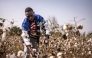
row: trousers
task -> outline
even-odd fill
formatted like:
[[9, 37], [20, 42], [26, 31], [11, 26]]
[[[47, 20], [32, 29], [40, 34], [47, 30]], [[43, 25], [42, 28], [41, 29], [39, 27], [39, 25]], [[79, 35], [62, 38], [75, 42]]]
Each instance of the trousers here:
[[[39, 52], [39, 38], [41, 37], [37, 37], [35, 38], [30, 38], [30, 43], [32, 44], [32, 48], [37, 50], [35, 51], [38, 52]], [[29, 48], [28, 50], [26, 46], [24, 42], [23, 46], [24, 44], [24, 51], [26, 55], [25, 58], [29, 58], [30, 50], [29, 52]]]

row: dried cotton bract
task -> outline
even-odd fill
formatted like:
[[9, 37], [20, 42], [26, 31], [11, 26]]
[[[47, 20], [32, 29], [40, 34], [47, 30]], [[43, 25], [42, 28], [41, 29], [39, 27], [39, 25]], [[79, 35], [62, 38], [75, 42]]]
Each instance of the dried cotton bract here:
[[82, 24], [78, 24], [77, 27], [77, 29], [83, 29], [83, 25]]

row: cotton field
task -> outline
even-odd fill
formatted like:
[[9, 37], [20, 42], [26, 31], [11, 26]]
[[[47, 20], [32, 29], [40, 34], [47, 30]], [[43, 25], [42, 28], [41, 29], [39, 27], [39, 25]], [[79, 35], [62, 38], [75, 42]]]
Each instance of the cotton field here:
[[[67, 36], [67, 39], [65, 39], [61, 36], [57, 37], [49, 36], [51, 37], [47, 40], [47, 44], [45, 41], [45, 37], [43, 35], [40, 39], [39, 52], [39, 57], [42, 58], [46, 57], [47, 58], [52, 58], [50, 57], [55, 58], [92, 58], [92, 37], [86, 37], [82, 36], [76, 37], [70, 37], [68, 38]], [[21, 41], [20, 36], [10, 36], [12, 37], [7, 37], [7, 39], [0, 48], [0, 51], [3, 51], [1, 52], [6, 53], [6, 56], [11, 54], [14, 53], [17, 58], [18, 56], [17, 57], [18, 51], [22, 50], [23, 52], [23, 43]], [[0, 54], [0, 57], [4, 55]]]
[[[80, 28], [81, 30], [83, 29], [83, 25], [81, 24], [76, 25], [76, 28], [75, 26], [71, 26], [73, 25], [69, 23], [64, 25], [63, 25], [61, 29], [58, 29], [60, 28], [56, 26], [58, 26], [57, 23], [54, 27], [54, 25], [49, 25], [48, 23], [47, 28], [47, 29], [52, 30], [50, 29], [55, 30], [51, 32], [53, 33], [48, 32], [49, 36], [50, 34], [49, 38], [48, 40], [43, 34], [42, 34], [40, 38], [39, 47], [39, 53], [38, 53], [36, 58], [92, 58], [92, 33], [87, 34], [87, 35], [84, 33], [80, 33]], [[11, 28], [5, 27], [7, 28], [2, 28], [2, 32], [0, 31], [1, 32], [0, 39], [0, 58], [25, 58], [24, 47], [21, 39], [21, 35], [22, 37], [24, 36], [26, 37], [23, 33], [22, 35], [19, 33], [18, 28], [17, 30], [15, 26], [14, 29], [15, 27], [15, 31]], [[65, 33], [62, 33], [61, 30], [64, 32]], [[33, 50], [36, 52], [36, 51], [34, 48]], [[60, 33], [61, 31], [61, 34]]]

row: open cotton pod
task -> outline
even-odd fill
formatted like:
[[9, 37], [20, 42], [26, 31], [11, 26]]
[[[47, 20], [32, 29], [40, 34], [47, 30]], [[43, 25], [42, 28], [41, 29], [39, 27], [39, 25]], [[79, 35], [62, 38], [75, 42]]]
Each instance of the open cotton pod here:
[[29, 36], [29, 34], [28, 36], [27, 31], [22, 31], [21, 37], [24, 38], [30, 37]]
[[4, 27], [2, 28], [3, 32], [9, 32], [10, 31], [10, 27]]
[[80, 37], [80, 32], [81, 31], [77, 30], [75, 31], [76, 35], [79, 35]]
[[63, 26], [63, 30], [67, 30], [68, 28], [66, 24], [64, 25]]
[[6, 32], [8, 30], [6, 29], [8, 28], [4, 27], [2, 28], [3, 32]]
[[58, 52], [57, 54], [57, 58], [62, 58], [62, 52]]
[[78, 24], [77, 27], [77, 29], [83, 29], [83, 25], [82, 24]]
[[11, 28], [9, 26], [8, 28], [7, 26], [7, 30], [9, 33]]
[[26, 37], [24, 32], [23, 34], [22, 32], [21, 37], [24, 38]]
[[22, 56], [24, 58], [25, 56], [25, 52], [24, 52], [21, 50], [19, 50], [17, 54], [17, 57], [21, 58]]
[[22, 31], [21, 37], [22, 37], [25, 44], [27, 45], [31, 45], [32, 46], [31, 42], [30, 44], [29, 34], [28, 36], [27, 31]]
[[63, 26], [63, 30], [67, 31], [65, 30], [69, 31], [67, 30], [72, 30], [72, 25], [70, 24], [66, 24], [64, 25]]
[[48, 58], [55, 58], [55, 56], [51, 56]]
[[7, 33], [11, 30], [7, 27], [4, 27], [2, 28], [3, 32], [1, 41], [4, 42], [6, 39]]
[[68, 24], [68, 30], [72, 30], [72, 25]]
[[33, 51], [36, 52], [36, 49], [33, 48]]

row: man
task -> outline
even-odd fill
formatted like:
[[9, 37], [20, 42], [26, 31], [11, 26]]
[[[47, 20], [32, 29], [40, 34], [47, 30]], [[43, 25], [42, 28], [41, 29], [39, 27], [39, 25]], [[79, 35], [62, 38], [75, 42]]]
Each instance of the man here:
[[[44, 30], [45, 30], [44, 24], [46, 23], [43, 17], [39, 15], [34, 13], [33, 9], [31, 7], [27, 7], [25, 10], [25, 13], [26, 17], [23, 22], [22, 25], [22, 31], [27, 31], [27, 32], [29, 36], [30, 42], [30, 44], [31, 42], [33, 47], [30, 48], [35, 48], [38, 53], [39, 40], [40, 36], [40, 29], [39, 23], [41, 22], [42, 24], [41, 28], [42, 27], [41, 29]], [[25, 42], [24, 41], [24, 43], [25, 43]], [[28, 52], [28, 49], [27, 50]]]

